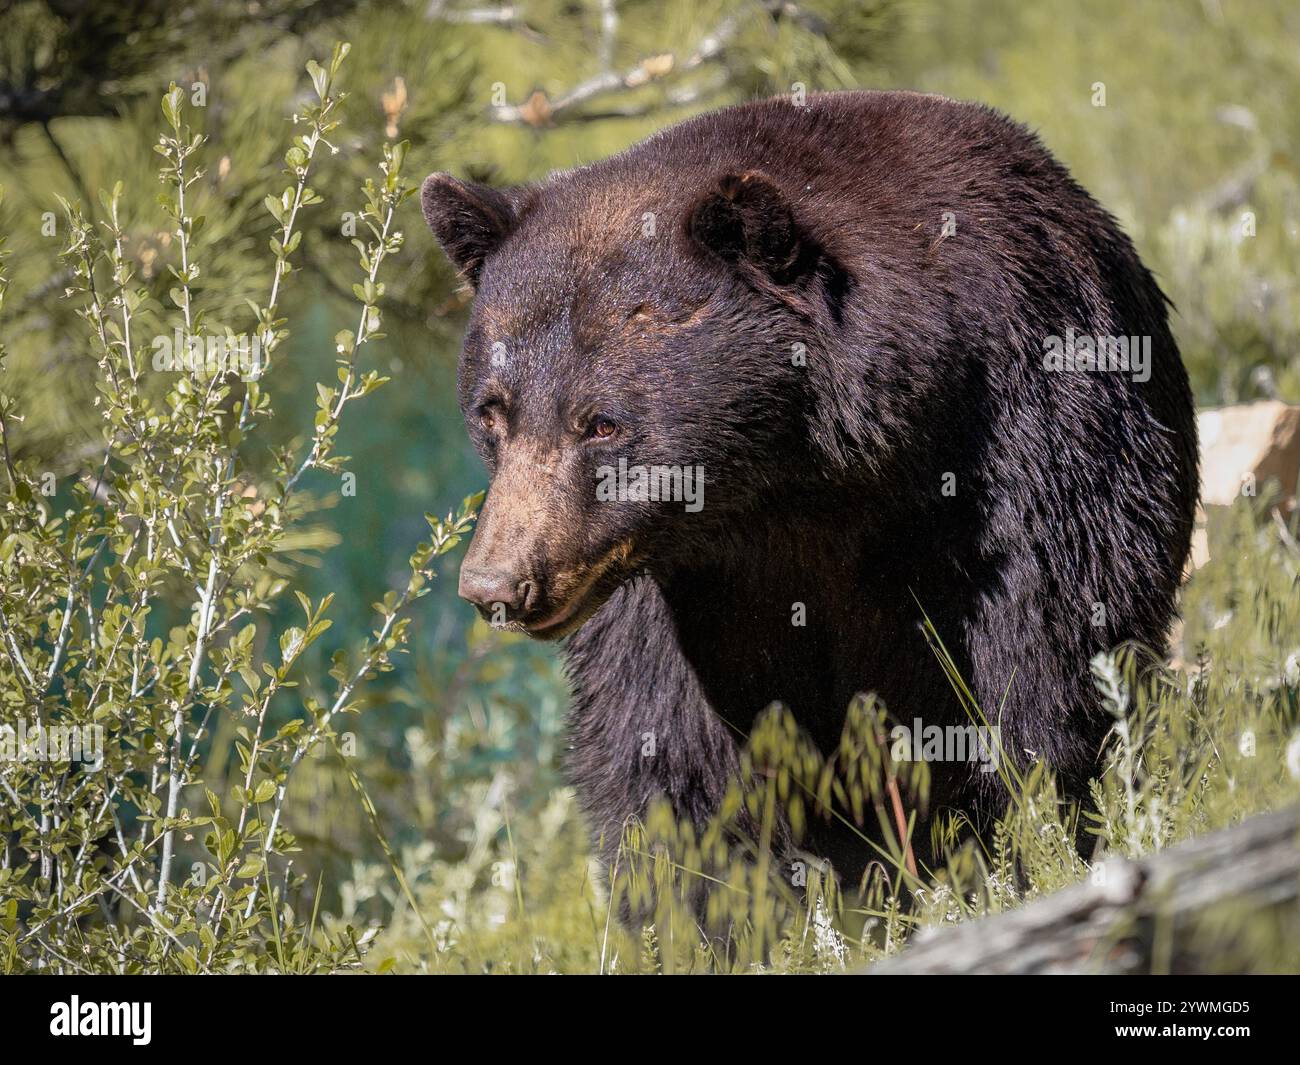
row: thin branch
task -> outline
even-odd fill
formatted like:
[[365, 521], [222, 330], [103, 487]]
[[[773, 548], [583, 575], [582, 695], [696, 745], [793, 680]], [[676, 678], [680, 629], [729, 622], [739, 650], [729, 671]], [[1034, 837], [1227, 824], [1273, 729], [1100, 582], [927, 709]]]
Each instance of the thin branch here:
[[781, 0], [765, 0], [755, 5], [745, 5], [723, 17], [710, 31], [702, 36], [693, 49], [682, 54], [668, 52], [646, 56], [631, 66], [619, 71], [611, 70], [603, 62], [601, 71], [553, 99], [536, 90], [523, 104], [494, 107], [490, 113], [496, 121], [540, 127], [565, 118], [576, 120], [586, 117], [573, 111], [578, 106], [598, 96], [612, 92], [635, 90], [675, 73], [687, 73], [719, 58], [734, 39], [748, 18], [757, 11], [771, 15], [786, 6]]

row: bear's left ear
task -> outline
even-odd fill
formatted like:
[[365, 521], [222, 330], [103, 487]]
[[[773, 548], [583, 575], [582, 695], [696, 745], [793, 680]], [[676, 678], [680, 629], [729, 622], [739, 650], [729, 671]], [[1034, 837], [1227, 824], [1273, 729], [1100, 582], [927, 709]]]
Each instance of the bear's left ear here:
[[477, 287], [484, 262], [501, 244], [514, 228], [518, 220], [516, 206], [511, 194], [483, 185], [459, 180], [445, 173], [434, 173], [424, 181], [421, 192], [422, 210], [427, 223], [448, 256], [473, 287]]
[[786, 196], [771, 180], [761, 173], [751, 171], [742, 174], [725, 176], [695, 204], [688, 215], [688, 234], [697, 244], [729, 263], [752, 268], [781, 285], [791, 284], [816, 269], [821, 252], [811, 237], [802, 229]]

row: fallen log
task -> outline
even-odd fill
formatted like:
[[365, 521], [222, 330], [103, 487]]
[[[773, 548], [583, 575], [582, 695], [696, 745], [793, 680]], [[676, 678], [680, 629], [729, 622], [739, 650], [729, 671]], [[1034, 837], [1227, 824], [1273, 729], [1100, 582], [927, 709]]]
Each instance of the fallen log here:
[[[1300, 806], [1256, 816], [1233, 827], [1199, 837], [1138, 860], [1108, 859], [1084, 882], [1035, 901], [1022, 908], [948, 928], [921, 933], [895, 957], [868, 968], [869, 974], [994, 974], [1127, 973], [1194, 968], [1196, 924], [1210, 913], [1227, 905], [1250, 913], [1300, 904]], [[1299, 947], [1293, 968], [1300, 972]]]

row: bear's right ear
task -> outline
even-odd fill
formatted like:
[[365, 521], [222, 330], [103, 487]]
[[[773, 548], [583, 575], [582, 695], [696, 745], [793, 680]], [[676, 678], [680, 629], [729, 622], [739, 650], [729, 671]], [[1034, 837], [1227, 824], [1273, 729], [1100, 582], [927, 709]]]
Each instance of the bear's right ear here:
[[484, 185], [461, 181], [445, 173], [433, 173], [424, 182], [420, 193], [424, 218], [445, 252], [471, 285], [477, 286], [484, 261], [508, 236], [518, 220], [515, 206], [506, 194]]
[[821, 251], [807, 232], [801, 227], [787, 198], [772, 180], [762, 173], [752, 171], [723, 176], [713, 188], [701, 197], [688, 214], [687, 229], [693, 242], [725, 261], [783, 286], [796, 282], [816, 268]]

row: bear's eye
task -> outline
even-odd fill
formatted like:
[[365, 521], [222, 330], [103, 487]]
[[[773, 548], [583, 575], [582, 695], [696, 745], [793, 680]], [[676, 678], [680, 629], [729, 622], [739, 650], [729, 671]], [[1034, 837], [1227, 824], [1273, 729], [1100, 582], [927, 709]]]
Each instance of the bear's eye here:
[[487, 403], [480, 406], [477, 413], [480, 425], [485, 432], [492, 433], [496, 432], [502, 421], [500, 406], [494, 403]]
[[588, 437], [594, 439], [608, 439], [614, 436], [618, 429], [617, 424], [607, 416], [598, 416], [590, 423], [587, 433]]

